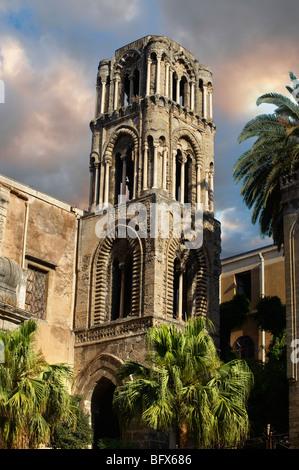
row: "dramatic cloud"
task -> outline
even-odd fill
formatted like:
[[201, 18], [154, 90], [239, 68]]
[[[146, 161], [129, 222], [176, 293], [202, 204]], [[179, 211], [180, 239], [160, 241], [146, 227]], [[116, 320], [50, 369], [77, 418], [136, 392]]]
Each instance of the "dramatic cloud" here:
[[8, 1], [2, 0], [0, 3], [0, 13], [26, 11], [31, 13], [35, 18], [40, 28], [71, 28], [71, 29], [87, 25], [91, 28], [108, 29], [132, 20], [140, 13], [141, 0], [84, 0], [84, 2], [77, 0], [52, 0], [48, 2], [36, 0], [12, 0]]
[[159, 0], [162, 12], [164, 24], [168, 34], [174, 35], [173, 39], [183, 44], [198, 56], [199, 60], [209, 63], [216, 61], [223, 61], [231, 56], [257, 49], [259, 44], [266, 41], [270, 43], [274, 40], [290, 40], [295, 43], [298, 41], [298, 20], [299, 6], [296, 0], [286, 0], [282, 2], [278, 0], [226, 0], [203, 0], [196, 2], [189, 0], [182, 2], [178, 0]]
[[215, 92], [214, 101], [218, 110], [234, 118], [252, 117], [262, 112], [266, 112], [266, 108], [261, 107], [257, 108], [256, 103], [257, 98], [263, 94], [272, 91], [279, 93], [287, 94], [285, 86], [290, 85], [289, 72], [293, 71], [295, 72], [299, 65], [298, 60], [298, 45], [293, 43], [285, 43], [282, 48], [282, 44], [274, 41], [271, 43], [261, 43], [256, 51], [251, 50], [246, 54], [234, 57], [222, 63], [218, 64], [215, 76]]
[[[37, 69], [33, 68], [26, 52], [20, 43], [12, 38], [4, 38], [2, 42], [1, 52], [3, 65], [3, 77], [6, 85], [6, 103], [0, 110], [1, 121], [0, 132], [2, 168], [6, 167], [9, 177], [15, 171], [19, 174], [24, 174], [22, 181], [28, 184], [33, 183], [33, 175], [37, 176], [35, 188], [45, 191], [50, 190], [50, 194], [62, 198], [66, 196], [71, 186], [72, 180], [67, 187], [61, 183], [74, 174], [74, 169], [79, 172], [82, 178], [82, 170], [88, 169], [88, 158], [89, 148], [87, 144], [90, 138], [90, 133], [88, 125], [93, 116], [94, 104], [94, 93], [85, 79], [84, 73], [79, 64], [70, 60], [63, 52], [56, 56], [56, 61], [45, 64], [42, 68]], [[40, 175], [44, 174], [42, 188]], [[78, 197], [78, 202], [82, 201], [83, 194]]]

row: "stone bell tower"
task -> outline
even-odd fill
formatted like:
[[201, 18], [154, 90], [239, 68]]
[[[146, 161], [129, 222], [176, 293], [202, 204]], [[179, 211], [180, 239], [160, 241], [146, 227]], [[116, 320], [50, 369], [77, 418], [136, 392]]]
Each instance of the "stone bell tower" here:
[[[209, 316], [218, 330], [218, 280], [220, 272], [220, 223], [214, 219], [213, 196], [214, 155], [213, 145], [215, 130], [212, 113], [212, 74], [209, 67], [200, 65], [191, 53], [167, 37], [161, 36], [147, 36], [117, 50], [111, 59], [101, 61], [98, 68], [95, 116], [91, 123], [92, 145], [90, 156], [90, 199], [89, 212], [80, 220], [78, 242], [78, 262], [77, 293], [74, 323], [76, 339], [76, 363], [78, 391], [84, 395], [87, 408], [91, 406], [94, 426], [104, 432], [107, 417], [99, 418], [108, 389], [116, 385], [115, 375], [118, 365], [127, 358], [142, 361], [145, 353], [144, 335], [149, 327], [164, 322], [182, 326], [187, 319], [201, 315]], [[201, 242], [190, 246], [188, 234], [201, 233]], [[200, 213], [201, 208], [201, 226], [196, 226], [196, 214]], [[188, 213], [189, 230], [183, 231]]]

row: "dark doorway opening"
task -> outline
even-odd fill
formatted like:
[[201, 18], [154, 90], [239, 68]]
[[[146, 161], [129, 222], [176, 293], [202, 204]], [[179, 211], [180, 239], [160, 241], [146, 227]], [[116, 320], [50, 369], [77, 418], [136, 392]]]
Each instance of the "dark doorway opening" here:
[[91, 403], [91, 411], [92, 425], [94, 433], [94, 439], [93, 448], [97, 448], [99, 439], [104, 438], [111, 438], [120, 439], [120, 431], [117, 417], [113, 410], [112, 406], [113, 394], [116, 386], [107, 378], [103, 377], [96, 386], [93, 393]]

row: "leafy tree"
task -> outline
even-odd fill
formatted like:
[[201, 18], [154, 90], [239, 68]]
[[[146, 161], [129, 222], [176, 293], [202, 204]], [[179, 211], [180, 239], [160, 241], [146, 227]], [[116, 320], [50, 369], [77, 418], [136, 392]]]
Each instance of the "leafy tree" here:
[[82, 398], [80, 395], [72, 396], [72, 404], [76, 418], [75, 426], [67, 421], [62, 422], [57, 426], [55, 428], [51, 438], [51, 447], [59, 449], [84, 449], [89, 447], [93, 442], [93, 431], [89, 423], [89, 416], [85, 413], [80, 405], [80, 402]]
[[271, 333], [273, 337], [267, 352], [267, 360], [264, 364], [260, 361], [251, 361], [250, 366], [254, 376], [254, 386], [248, 402], [248, 412], [251, 423], [251, 428], [254, 435], [259, 436], [265, 432], [268, 424], [270, 424], [272, 429], [275, 433], [288, 433], [288, 383], [286, 371], [286, 310], [278, 296], [266, 296], [258, 302], [255, 317], [258, 326], [262, 329]]
[[234, 175], [235, 183], [242, 181], [241, 194], [248, 208], [253, 208], [251, 221], [255, 224], [259, 219], [260, 231], [262, 235], [272, 237], [275, 244], [280, 247], [283, 242], [283, 225], [280, 184], [280, 178], [299, 169], [299, 82], [291, 72], [290, 77], [293, 87], [286, 87], [292, 96], [291, 98], [275, 93], [267, 93], [258, 98], [257, 105], [268, 103], [276, 107], [274, 114], [262, 114], [249, 121], [244, 127], [238, 139], [240, 143], [251, 138], [257, 138], [249, 150], [245, 151], [237, 161], [234, 168]]
[[47, 364], [41, 353], [35, 351], [34, 339], [37, 328], [36, 321], [29, 320], [13, 331], [0, 331], [0, 339], [4, 345], [4, 362], [0, 364], [0, 448], [14, 449], [27, 448], [35, 448], [42, 444], [47, 444], [50, 438], [50, 434], [61, 420], [73, 421], [73, 412], [67, 386], [72, 383], [73, 375], [72, 369], [67, 364], [59, 364], [51, 365]]
[[250, 308], [250, 302], [247, 297], [243, 294], [237, 294], [229, 301], [227, 301], [220, 304], [220, 341], [221, 359], [226, 360], [231, 359], [233, 355], [231, 350], [230, 341], [231, 331], [235, 328], [241, 328], [247, 320], [247, 316], [249, 312]]
[[147, 345], [148, 357], [145, 365], [129, 360], [119, 368], [119, 379], [126, 382], [117, 387], [114, 394], [114, 405], [119, 413], [119, 419], [124, 426], [128, 425], [134, 418], [141, 424], [156, 430], [174, 431], [177, 447], [185, 446], [187, 442], [193, 442], [199, 447], [227, 447], [245, 438], [248, 432], [248, 418], [246, 410], [246, 403], [251, 385], [252, 375], [245, 361], [235, 360], [225, 364], [220, 361], [211, 334], [211, 325], [207, 319], [200, 317], [186, 323], [185, 328], [181, 331], [175, 327], [164, 324], [150, 329], [147, 334]]
[[258, 301], [257, 307], [257, 311], [254, 317], [257, 324], [260, 328], [271, 333], [275, 337], [279, 337], [284, 335], [286, 326], [286, 308], [282, 304], [280, 298], [276, 296], [265, 296]]

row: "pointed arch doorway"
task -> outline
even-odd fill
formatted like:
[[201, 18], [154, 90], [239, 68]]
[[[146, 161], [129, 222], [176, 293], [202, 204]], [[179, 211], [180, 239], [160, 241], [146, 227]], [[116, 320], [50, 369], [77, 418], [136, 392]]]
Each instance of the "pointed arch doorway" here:
[[113, 410], [112, 403], [115, 386], [107, 377], [102, 377], [97, 384], [93, 392], [91, 400], [91, 418], [94, 435], [94, 440], [93, 447], [97, 448], [99, 439], [106, 438], [111, 438], [120, 439], [120, 429], [118, 419]]

